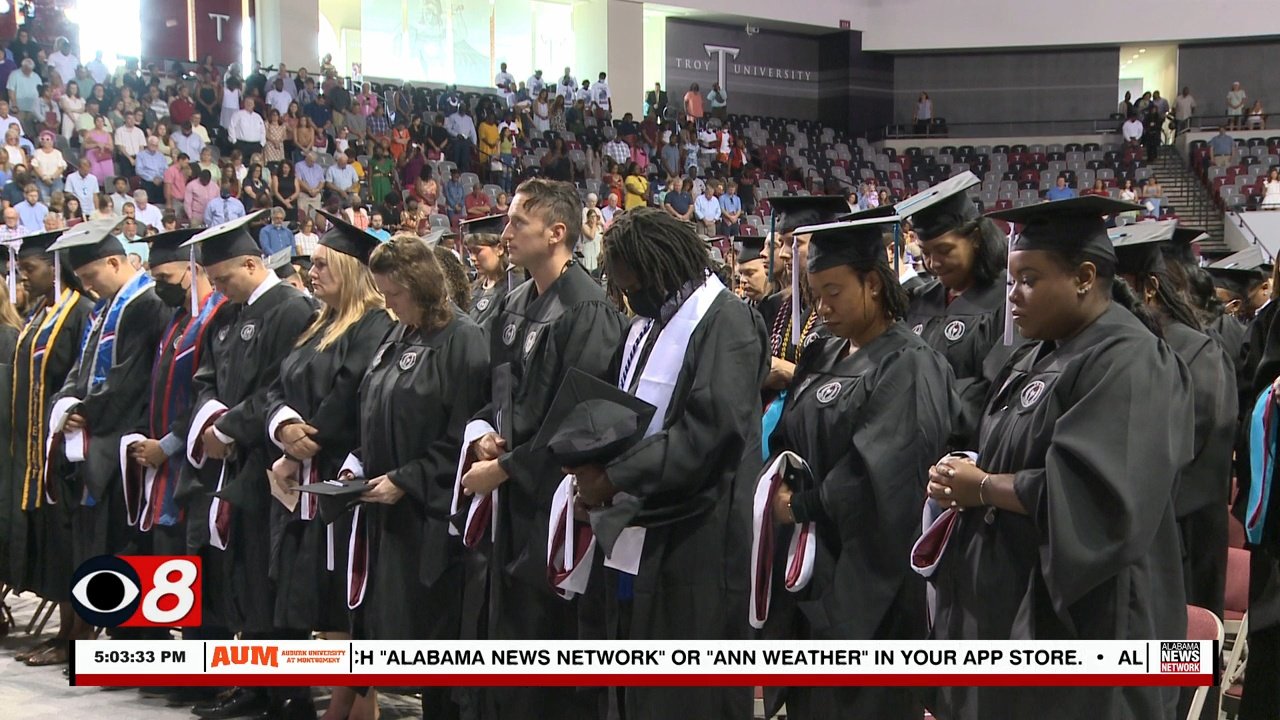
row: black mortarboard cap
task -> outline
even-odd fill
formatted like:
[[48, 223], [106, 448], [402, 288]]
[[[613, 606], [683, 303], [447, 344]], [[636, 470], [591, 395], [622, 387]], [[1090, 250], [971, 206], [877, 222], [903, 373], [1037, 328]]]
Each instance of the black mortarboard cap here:
[[266, 210], [259, 210], [244, 216], [201, 231], [181, 246], [185, 247], [200, 246], [200, 263], [207, 267], [235, 258], [247, 256], [262, 257], [262, 251], [250, 231], [250, 224], [266, 213]]
[[181, 246], [200, 232], [200, 228], [184, 228], [158, 234], [147, 239], [150, 247], [148, 263], [152, 267], [174, 262], [187, 262], [190, 258], [190, 249]]
[[832, 222], [850, 213], [850, 206], [843, 196], [811, 196], [785, 195], [766, 198], [775, 213], [782, 213], [782, 217], [776, 222], [776, 230], [781, 233], [793, 231], [798, 227]]
[[734, 241], [739, 247], [737, 262], [741, 264], [757, 260], [762, 260], [767, 259], [767, 255], [764, 251], [766, 243], [766, 238], [762, 236], [735, 236]]
[[1160, 248], [1173, 240], [1176, 221], [1149, 221], [1121, 226], [1110, 230], [1108, 234], [1113, 244], [1117, 258], [1117, 272], [1126, 275], [1147, 275], [1165, 270], [1164, 254]]
[[292, 262], [291, 250], [288, 248], [284, 248], [267, 257], [266, 263], [269, 268], [274, 271], [278, 278], [283, 280], [296, 274], [296, 269]]
[[292, 255], [292, 263], [300, 267], [304, 272], [309, 271], [312, 266], [312, 260], [310, 255]]
[[24, 236], [15, 242], [20, 242], [17, 252], [18, 259], [36, 256], [45, 256], [51, 253], [50, 248], [54, 243], [65, 231], [60, 229], [55, 231], [45, 232]]
[[1252, 245], [1212, 263], [1209, 269], [1228, 269], [1261, 272], [1268, 263], [1268, 259], [1262, 248], [1256, 245]]
[[314, 494], [317, 498], [320, 518], [326, 525], [336, 521], [346, 512], [361, 502], [360, 497], [369, 487], [369, 480], [362, 478], [345, 480], [333, 480], [296, 486], [296, 491]]
[[496, 245], [500, 243], [500, 237], [506, 227], [507, 215], [491, 215], [483, 217], [464, 220], [459, 223], [459, 232], [463, 235], [464, 242], [471, 243], [471, 236], [486, 236], [475, 240], [480, 244]]
[[1196, 253], [1193, 245], [1208, 238], [1208, 233], [1201, 229], [1195, 228], [1189, 228], [1180, 226], [1175, 228], [1172, 241], [1161, 244], [1161, 250], [1167, 259], [1188, 265], [1197, 265]]
[[914, 195], [894, 205], [897, 214], [911, 220], [913, 229], [922, 241], [927, 241], [941, 236], [980, 216], [977, 207], [968, 196], [967, 190], [982, 182], [973, 172], [965, 171]]
[[1045, 250], [1072, 253], [1078, 252], [1099, 259], [1115, 262], [1116, 254], [1107, 233], [1105, 217], [1119, 213], [1142, 210], [1140, 205], [1098, 196], [1086, 196], [1077, 198], [1047, 202], [989, 213], [988, 217], [1020, 225], [1021, 229], [1011, 246], [1010, 251]]
[[584, 372], [571, 368], [566, 375], [533, 442], [533, 448], [547, 447], [561, 466], [574, 467], [589, 464], [603, 464], [615, 458], [642, 439], [656, 411], [654, 406]]
[[339, 216], [323, 210], [317, 211], [330, 221], [331, 227], [319, 240], [318, 244], [355, 258], [363, 265], [367, 265], [372, 252], [381, 242], [378, 238], [363, 230], [351, 224]]
[[873, 263], [885, 255], [884, 233], [886, 226], [900, 221], [892, 205], [885, 206], [847, 216], [845, 220], [837, 222], [798, 228], [796, 234], [810, 234], [807, 272], [814, 273], [843, 265], [853, 264], [863, 266]]
[[82, 223], [63, 232], [56, 241], [49, 247], [50, 251], [66, 251], [67, 260], [73, 270], [78, 269], [94, 261], [109, 257], [126, 255], [123, 245], [114, 232], [123, 220], [110, 219]]

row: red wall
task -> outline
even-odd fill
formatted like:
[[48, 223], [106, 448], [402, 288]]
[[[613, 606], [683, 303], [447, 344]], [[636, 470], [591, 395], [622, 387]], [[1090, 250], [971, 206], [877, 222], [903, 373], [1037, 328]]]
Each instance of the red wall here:
[[187, 59], [199, 61], [206, 55], [213, 55], [215, 63], [222, 65], [241, 60], [241, 48], [242, 5], [240, 0], [194, 0], [194, 25], [196, 40], [196, 57], [189, 58], [187, 1], [183, 0], [142, 0], [142, 53], [145, 58]]

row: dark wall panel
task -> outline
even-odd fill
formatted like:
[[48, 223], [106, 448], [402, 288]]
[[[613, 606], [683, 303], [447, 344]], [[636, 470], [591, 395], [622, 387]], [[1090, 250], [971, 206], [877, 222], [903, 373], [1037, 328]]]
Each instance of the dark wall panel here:
[[[986, 133], [1031, 132], [1038, 134], [1085, 131], [1088, 127], [1080, 123], [1051, 126], [1026, 126], [1029, 121], [1103, 119], [1114, 111], [1119, 67], [1118, 48], [969, 53], [897, 54], [894, 66], [894, 121], [909, 122], [920, 91], [928, 92], [933, 101], [934, 116], [946, 118], [956, 134], [981, 135]], [[963, 127], [962, 123], [980, 123], [984, 126]]]
[[1225, 113], [1225, 98], [1232, 82], [1239, 81], [1249, 97], [1249, 106], [1256, 99], [1261, 99], [1266, 110], [1273, 114], [1280, 111], [1280, 74], [1275, 71], [1280, 65], [1280, 42], [1273, 41], [1264, 43], [1230, 43], [1180, 46], [1178, 63], [1179, 87], [1188, 86], [1196, 99], [1199, 113], [1203, 115], [1220, 115]]

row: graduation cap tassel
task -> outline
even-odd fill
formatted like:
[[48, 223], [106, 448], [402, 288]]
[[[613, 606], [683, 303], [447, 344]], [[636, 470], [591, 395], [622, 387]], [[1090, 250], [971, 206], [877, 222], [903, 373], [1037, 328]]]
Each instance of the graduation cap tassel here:
[[17, 251], [13, 245], [10, 243], [7, 247], [9, 255], [9, 260], [7, 272], [7, 279], [9, 299], [11, 304], [17, 305], [17, 291], [16, 287], [17, 281]]
[[1004, 296], [1004, 321], [1003, 344], [1007, 347], [1012, 346], [1014, 339], [1014, 326], [1012, 314], [1012, 305], [1009, 298], [1010, 293], [1012, 289], [1012, 279], [1009, 273], [1009, 258], [1011, 257], [1012, 239], [1012, 232], [1007, 243], [1006, 260], [1006, 275], [1007, 281]]
[[60, 252], [54, 252], [54, 278], [55, 302], [60, 298], [62, 293]]
[[903, 252], [903, 248], [901, 228], [901, 223], [894, 223], [894, 268], [896, 276], [901, 277], [901, 259]]
[[799, 348], [802, 340], [800, 336], [802, 332], [800, 314], [800, 279], [799, 261], [797, 252], [798, 243], [793, 232], [792, 237], [792, 267], [791, 320], [792, 331], [791, 329], [792, 344]]
[[189, 253], [190, 294], [190, 315], [194, 317], [198, 316], [200, 312], [197, 283], [197, 267], [195, 251], [195, 247], [192, 246]]
[[776, 214], [771, 208], [770, 217], [770, 227], [768, 239], [769, 250], [768, 261], [768, 283], [774, 283], [774, 270], [776, 249], [775, 244]]

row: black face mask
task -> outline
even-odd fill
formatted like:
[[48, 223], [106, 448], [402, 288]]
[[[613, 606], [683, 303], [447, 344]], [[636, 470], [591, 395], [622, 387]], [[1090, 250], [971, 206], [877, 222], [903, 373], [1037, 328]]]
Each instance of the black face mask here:
[[660, 312], [667, 299], [656, 290], [652, 289], [644, 289], [626, 293], [628, 303], [633, 312], [640, 316], [656, 320], [660, 318]]
[[179, 284], [170, 283], [158, 280], [156, 280], [154, 286], [154, 290], [157, 296], [168, 306], [174, 308], [181, 307], [188, 297], [188, 289]]

